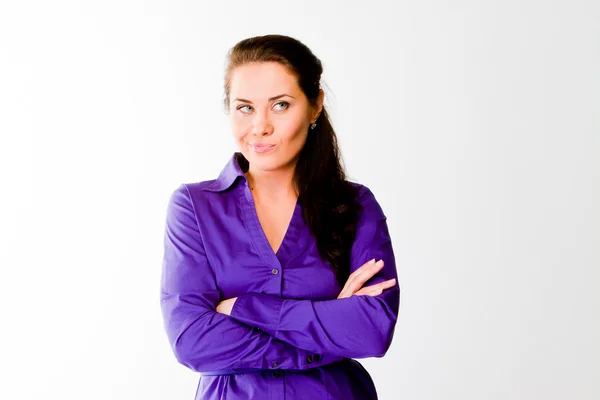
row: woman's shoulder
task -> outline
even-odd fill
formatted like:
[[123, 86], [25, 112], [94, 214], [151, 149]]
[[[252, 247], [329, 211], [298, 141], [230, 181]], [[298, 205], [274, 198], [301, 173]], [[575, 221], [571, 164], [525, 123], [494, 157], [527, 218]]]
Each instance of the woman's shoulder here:
[[213, 188], [217, 182], [217, 179], [211, 179], [200, 181], [182, 182], [171, 188], [170, 193], [171, 201], [179, 199], [196, 204], [201, 203], [215, 201]]
[[217, 179], [206, 180], [193, 182], [186, 182], [181, 184], [181, 186], [186, 186], [187, 190], [196, 195], [200, 195], [205, 194], [211, 192], [215, 185], [219, 183]]
[[355, 193], [355, 202], [360, 205], [362, 210], [361, 213], [363, 217], [370, 218], [385, 218], [385, 216], [381, 206], [372, 190], [366, 185], [361, 183], [348, 181], [347, 182]]
[[187, 194], [190, 196], [198, 196], [207, 191], [204, 189], [210, 188], [216, 181], [216, 179], [209, 180], [200, 181], [192, 182], [181, 182], [175, 187], [171, 189], [171, 193], [182, 193]]
[[[244, 176], [244, 170], [240, 164], [242, 155], [236, 152], [232, 155], [219, 174], [217, 178], [192, 182], [181, 183], [174, 191], [174, 193], [187, 193], [191, 199], [196, 200], [209, 199], [214, 200], [215, 196], [212, 194], [221, 193], [226, 194], [231, 193], [233, 188], [236, 187]], [[226, 195], [223, 199], [230, 197]]]
[[350, 181], [345, 181], [349, 186], [353, 192], [355, 197], [355, 201], [361, 204], [366, 201], [369, 201], [370, 198], [374, 198], [374, 195], [370, 188], [364, 184], [358, 182]]

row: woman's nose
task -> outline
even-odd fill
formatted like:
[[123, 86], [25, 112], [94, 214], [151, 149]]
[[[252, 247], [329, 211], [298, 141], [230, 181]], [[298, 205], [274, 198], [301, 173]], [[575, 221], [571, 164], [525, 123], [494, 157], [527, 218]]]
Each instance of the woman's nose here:
[[252, 134], [256, 136], [261, 136], [270, 135], [273, 131], [273, 127], [268, 117], [266, 116], [261, 116], [257, 115], [253, 122], [253, 127]]

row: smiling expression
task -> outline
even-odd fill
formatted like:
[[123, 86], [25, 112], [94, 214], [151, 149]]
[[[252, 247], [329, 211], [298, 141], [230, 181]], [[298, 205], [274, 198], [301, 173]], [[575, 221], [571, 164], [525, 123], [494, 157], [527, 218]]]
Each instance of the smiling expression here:
[[322, 102], [323, 94], [321, 90], [317, 107], [312, 107], [299, 85], [296, 77], [282, 64], [274, 62], [247, 63], [234, 69], [231, 76], [229, 99], [230, 97], [229, 110], [233, 134], [241, 152], [253, 168], [267, 171], [295, 166], [300, 152], [306, 141], [310, 123], [317, 118]]

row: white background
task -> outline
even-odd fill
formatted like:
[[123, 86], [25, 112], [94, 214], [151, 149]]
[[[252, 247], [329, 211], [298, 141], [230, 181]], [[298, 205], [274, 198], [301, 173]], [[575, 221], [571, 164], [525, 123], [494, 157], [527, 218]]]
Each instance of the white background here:
[[269, 33], [290, 34], [307, 44], [324, 63], [327, 101], [340, 141], [350, 177], [370, 187], [386, 212], [396, 252], [402, 296], [401, 310], [393, 345], [385, 358], [364, 360], [383, 399], [599, 399], [600, 390], [600, 3], [592, 1], [338, 1], [218, 1], [5, 1], [0, 6], [0, 254], [1, 282], [0, 399], [192, 399], [198, 376], [176, 362], [163, 331], [159, 300], [163, 226], [168, 195], [181, 183], [215, 178], [236, 148], [221, 104], [225, 53], [241, 38]]

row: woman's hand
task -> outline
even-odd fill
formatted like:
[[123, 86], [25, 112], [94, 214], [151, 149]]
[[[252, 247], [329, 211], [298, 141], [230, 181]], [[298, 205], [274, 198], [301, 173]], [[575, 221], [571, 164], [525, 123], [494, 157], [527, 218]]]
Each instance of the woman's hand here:
[[[360, 267], [350, 275], [344, 287], [340, 293], [338, 299], [351, 297], [353, 295], [364, 295], [375, 296], [381, 294], [384, 290], [395, 286], [396, 280], [392, 279], [373, 285], [365, 287], [362, 287], [365, 283], [382, 269], [384, 265], [383, 259], [377, 262], [373, 259]], [[222, 314], [229, 316], [237, 298], [237, 297], [222, 301], [218, 305], [216, 311]]]
[[365, 287], [362, 287], [367, 281], [382, 269], [384, 264], [383, 259], [376, 262], [374, 259], [364, 264], [350, 275], [344, 287], [340, 293], [338, 299], [351, 297], [353, 295], [362, 295], [375, 296], [381, 294], [384, 290], [395, 286], [396, 280], [392, 279], [373, 285]]
[[229, 316], [237, 298], [237, 297], [229, 299], [228, 299], [221, 302], [217, 305], [216, 311], [222, 314], [227, 315]]

